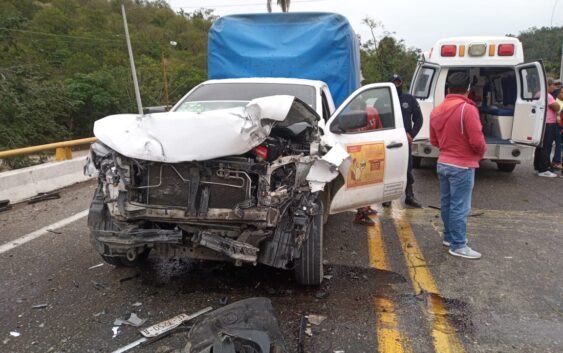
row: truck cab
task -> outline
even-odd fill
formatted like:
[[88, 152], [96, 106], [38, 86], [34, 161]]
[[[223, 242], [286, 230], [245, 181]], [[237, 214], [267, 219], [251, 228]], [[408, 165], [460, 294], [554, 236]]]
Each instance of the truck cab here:
[[414, 167], [419, 167], [423, 159], [437, 159], [439, 151], [429, 143], [429, 124], [430, 114], [434, 107], [440, 104], [448, 93], [447, 80], [452, 73], [461, 70], [468, 71], [471, 81], [470, 98], [475, 101], [479, 111], [487, 146], [487, 151], [484, 158], [496, 162], [499, 170], [509, 172], [524, 160], [531, 159], [533, 155], [533, 147], [541, 143], [545, 122], [547, 95], [545, 71], [541, 62], [525, 63], [522, 44], [516, 37], [456, 37], [439, 40], [430, 51], [422, 55], [413, 77], [410, 92], [418, 100], [424, 119], [422, 129], [416, 137], [412, 147]]

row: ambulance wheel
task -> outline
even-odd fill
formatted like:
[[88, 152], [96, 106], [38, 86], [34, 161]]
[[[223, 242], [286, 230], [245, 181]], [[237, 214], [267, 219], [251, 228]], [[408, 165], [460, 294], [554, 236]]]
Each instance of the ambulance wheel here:
[[300, 257], [296, 259], [294, 271], [295, 278], [298, 283], [303, 285], [310, 286], [320, 285], [323, 279], [324, 274], [323, 269], [323, 219], [324, 209], [323, 204], [321, 201], [319, 212], [311, 218], [311, 222], [307, 238], [303, 244], [301, 251]]
[[422, 162], [422, 157], [417, 157], [413, 156], [412, 159], [412, 164], [413, 168], [417, 168], [417, 169], [421, 168]]
[[516, 167], [516, 163], [511, 163], [497, 162], [497, 168], [499, 171], [506, 172], [510, 172], [514, 171], [515, 167]]

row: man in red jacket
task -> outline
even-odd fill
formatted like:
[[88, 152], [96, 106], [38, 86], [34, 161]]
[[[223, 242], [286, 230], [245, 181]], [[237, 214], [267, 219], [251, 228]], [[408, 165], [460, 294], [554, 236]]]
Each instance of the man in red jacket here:
[[472, 190], [474, 185], [475, 169], [479, 167], [479, 162], [485, 154], [486, 146], [478, 110], [473, 101], [468, 98], [470, 87], [470, 79], [466, 71], [458, 71], [450, 74], [447, 80], [449, 92], [444, 101], [431, 112], [430, 119], [430, 142], [440, 150], [437, 167], [440, 184], [441, 210], [441, 215], [444, 225], [444, 234], [443, 245], [448, 246], [450, 255], [471, 259], [481, 259], [481, 254], [471, 249], [467, 244], [466, 228], [467, 220], [471, 207]]

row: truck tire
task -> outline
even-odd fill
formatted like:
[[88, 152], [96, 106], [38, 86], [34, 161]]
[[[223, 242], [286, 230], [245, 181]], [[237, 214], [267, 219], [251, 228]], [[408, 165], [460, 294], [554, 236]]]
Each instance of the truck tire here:
[[413, 156], [412, 159], [412, 166], [417, 169], [421, 168], [422, 162], [422, 157], [417, 157]]
[[497, 168], [499, 171], [506, 172], [510, 172], [514, 171], [515, 167], [516, 167], [516, 163], [498, 162], [497, 163]]
[[90, 241], [105, 262], [116, 267], [134, 267], [139, 265], [145, 261], [150, 253], [150, 249], [146, 248], [142, 249], [131, 249], [135, 251], [136, 255], [133, 260], [128, 259], [127, 254], [111, 255], [105, 254], [106, 248], [98, 239], [99, 236], [107, 232], [118, 231], [120, 229], [112, 217], [106, 205], [103, 201], [103, 193], [100, 186], [98, 186], [91, 204], [88, 219], [88, 225], [90, 229]]
[[323, 269], [323, 222], [324, 206], [322, 200], [320, 204], [320, 209], [318, 213], [312, 217], [311, 223], [308, 236], [302, 247], [300, 256], [295, 263], [294, 273], [296, 281], [302, 285], [311, 286], [320, 285], [323, 279], [324, 274]]

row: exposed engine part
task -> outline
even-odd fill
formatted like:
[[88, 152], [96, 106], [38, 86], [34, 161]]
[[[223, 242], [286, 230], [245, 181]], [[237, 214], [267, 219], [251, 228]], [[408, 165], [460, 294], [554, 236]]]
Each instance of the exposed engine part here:
[[253, 263], [257, 262], [257, 254], [260, 250], [258, 248], [246, 243], [241, 242], [228, 238], [223, 237], [203, 231], [193, 235], [191, 241], [195, 244], [201, 245], [223, 254], [235, 260]]

